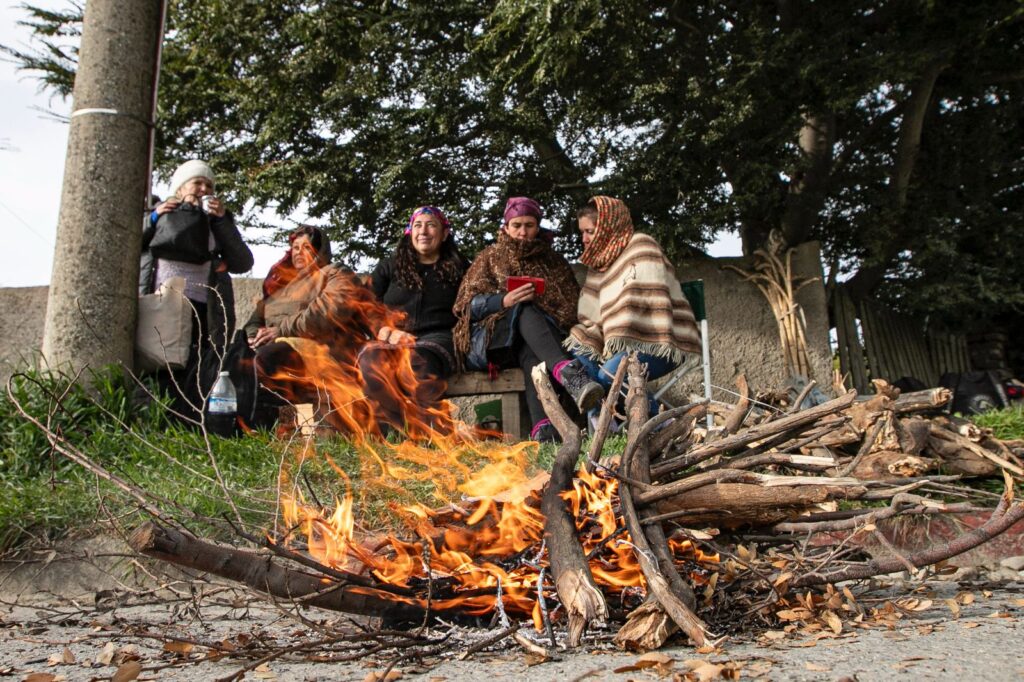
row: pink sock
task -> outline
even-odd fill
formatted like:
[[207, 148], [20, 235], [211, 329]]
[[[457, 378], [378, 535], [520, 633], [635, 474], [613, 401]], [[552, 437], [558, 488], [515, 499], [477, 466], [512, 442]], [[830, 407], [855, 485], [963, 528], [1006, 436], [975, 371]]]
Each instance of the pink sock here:
[[564, 360], [557, 363], [552, 370], [552, 374], [557, 381], [561, 384], [562, 383], [561, 376], [561, 372], [564, 367], [572, 362], [572, 360]]
[[551, 424], [550, 420], [546, 418], [539, 420], [536, 424], [533, 425], [530, 434], [530, 438], [535, 440], [537, 433], [543, 426]]

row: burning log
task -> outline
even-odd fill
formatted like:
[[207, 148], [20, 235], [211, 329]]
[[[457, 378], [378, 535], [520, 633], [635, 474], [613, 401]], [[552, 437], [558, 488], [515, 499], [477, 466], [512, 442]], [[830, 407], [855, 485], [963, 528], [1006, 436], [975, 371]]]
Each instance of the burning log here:
[[[280, 491], [282, 531], [249, 534], [230, 521], [234, 532], [265, 550], [250, 551], [197, 539], [166, 520], [141, 526], [130, 535], [131, 546], [147, 556], [233, 580], [276, 598], [330, 609], [428, 625], [432, 610], [458, 615], [494, 614], [503, 627], [491, 642], [518, 633], [508, 617], [529, 618], [555, 642], [556, 614], [567, 614], [569, 646], [578, 646], [588, 624], [611, 617], [628, 619], [615, 638], [622, 647], [655, 648], [680, 628], [693, 643], [704, 646], [727, 610], [758, 615], [788, 589], [863, 577], [942, 560], [983, 543], [1024, 517], [1009, 485], [988, 524], [954, 541], [896, 559], [866, 560], [857, 548], [805, 542], [791, 561], [780, 554], [758, 559], [756, 543], [774, 543], [773, 554], [813, 533], [869, 531], [872, 523], [898, 516], [978, 511], [972, 503], [945, 504], [927, 497], [934, 494], [964, 495], [966, 488], [950, 486], [953, 476], [918, 476], [940, 456], [947, 470], [954, 455], [987, 465], [985, 471], [1024, 472], [1016, 453], [986, 433], [957, 421], [900, 416], [936, 408], [944, 396], [935, 390], [900, 402], [894, 389], [878, 381], [878, 395], [855, 403], [853, 392], [822, 405], [756, 417], [747, 413], [749, 390], [740, 382], [740, 400], [727, 411], [725, 428], [707, 439], [694, 425], [709, 407], [702, 403], [675, 408], [648, 420], [646, 382], [636, 357], [621, 365], [617, 383], [628, 373], [627, 439], [619, 467], [599, 465], [600, 475], [574, 471], [581, 451], [581, 434], [561, 408], [542, 369], [533, 374], [544, 407], [563, 439], [546, 487], [541, 476], [529, 482], [525, 444], [486, 451], [484, 444], [438, 437], [439, 448], [409, 442], [389, 451], [370, 443], [375, 480], [394, 487], [399, 480], [433, 480], [450, 502], [441, 512], [413, 506], [402, 509], [411, 539], [390, 533], [371, 546], [353, 536], [353, 497], [349, 493], [332, 514], [317, 501], [306, 503], [293, 481]], [[60, 436], [47, 432], [57, 449], [128, 492], [157, 518], [162, 518], [149, 493], [112, 476], [99, 464], [62, 449]], [[588, 460], [597, 462], [617, 398], [615, 390], [605, 405]], [[822, 505], [839, 500], [890, 501], [890, 506], [836, 510]], [[720, 536], [676, 528], [681, 522], [734, 531]], [[480, 471], [457, 459], [460, 446], [465, 454], [490, 458]], [[547, 608], [556, 599], [544, 577], [549, 567], [559, 605]], [[992, 499], [993, 493], [974, 490], [968, 499]], [[867, 478], [901, 474], [896, 483]], [[703, 603], [698, 607], [693, 586], [702, 587]]]
[[571, 488], [576, 465], [581, 451], [580, 431], [562, 409], [548, 380], [545, 365], [539, 365], [533, 369], [532, 378], [545, 411], [562, 437], [563, 443], [558, 450], [549, 482], [542, 497], [542, 508], [545, 518], [545, 534], [551, 562], [551, 569], [557, 592], [568, 615], [569, 632], [568, 643], [570, 647], [578, 647], [587, 624], [596, 621], [604, 621], [608, 616], [607, 604], [591, 573], [586, 556], [577, 538], [575, 523], [560, 495]]
[[261, 592], [282, 599], [294, 600], [331, 610], [398, 620], [422, 620], [425, 610], [410, 599], [362, 585], [348, 584], [339, 580], [332, 581], [324, 576], [283, 566], [268, 555], [255, 553], [198, 539], [175, 529], [148, 522], [133, 530], [129, 538], [129, 545], [139, 553], [183, 567], [210, 573], [242, 584]]

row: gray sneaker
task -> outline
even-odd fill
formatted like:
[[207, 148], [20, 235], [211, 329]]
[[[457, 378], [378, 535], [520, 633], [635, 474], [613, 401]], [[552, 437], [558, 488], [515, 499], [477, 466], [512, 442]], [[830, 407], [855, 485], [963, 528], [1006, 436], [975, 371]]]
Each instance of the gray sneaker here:
[[561, 368], [560, 376], [556, 377], [574, 400], [581, 414], [585, 414], [590, 410], [599, 406], [605, 395], [605, 391], [603, 387], [591, 378], [578, 360], [574, 360]]

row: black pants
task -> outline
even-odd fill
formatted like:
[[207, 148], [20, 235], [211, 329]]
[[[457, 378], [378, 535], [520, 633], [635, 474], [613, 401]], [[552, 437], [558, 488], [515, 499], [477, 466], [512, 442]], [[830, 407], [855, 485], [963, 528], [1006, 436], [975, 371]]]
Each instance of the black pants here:
[[[265, 419], [285, 404], [312, 403], [317, 420], [322, 418], [336, 430], [345, 434], [364, 433], [363, 425], [369, 420], [369, 410], [364, 406], [356, 403], [346, 402], [342, 405], [332, 404], [332, 385], [328, 385], [321, 374], [323, 368], [309, 367], [301, 354], [291, 345], [282, 341], [273, 341], [258, 348], [254, 360], [259, 383], [257, 394], [257, 409]], [[351, 347], [331, 348], [332, 364], [329, 381], [338, 385], [333, 388], [358, 385], [358, 378], [351, 361]]]
[[401, 349], [393, 345], [381, 342], [374, 342], [366, 345], [359, 353], [358, 362], [364, 385], [364, 393], [373, 406], [378, 425], [384, 430], [389, 427], [405, 431], [413, 436], [425, 434], [430, 430], [444, 430], [451, 426], [450, 417], [439, 410], [446, 384], [444, 380], [451, 372], [451, 363], [444, 356], [446, 351], [437, 344], [419, 342], [411, 349], [409, 360], [413, 376], [408, 376]]
[[517, 351], [518, 363], [525, 376], [525, 395], [532, 425], [546, 417], [531, 376], [532, 368], [543, 361], [549, 373], [554, 369], [555, 365], [562, 361], [572, 359], [561, 346], [561, 340], [566, 336], [541, 310], [531, 304], [523, 304], [516, 321], [516, 328], [518, 332]]
[[[301, 354], [291, 345], [282, 341], [273, 341], [258, 348], [256, 352], [255, 363], [261, 387], [260, 402], [279, 406], [288, 403], [309, 403], [319, 407], [322, 403], [326, 406], [328, 398], [327, 389], [317, 375], [316, 371], [308, 368]], [[333, 352], [331, 354], [337, 364], [336, 370], [339, 374], [333, 380], [355, 383], [355, 372], [346, 373], [343, 370], [350, 369], [350, 365], [343, 365]]]

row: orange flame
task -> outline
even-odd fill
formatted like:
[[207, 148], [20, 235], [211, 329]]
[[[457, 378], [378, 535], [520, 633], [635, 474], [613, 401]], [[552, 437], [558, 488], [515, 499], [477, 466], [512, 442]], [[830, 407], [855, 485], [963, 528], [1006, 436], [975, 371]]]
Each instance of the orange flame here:
[[[279, 542], [303, 544], [310, 555], [326, 566], [353, 572], [370, 571], [380, 582], [414, 588], [431, 581], [436, 585], [432, 609], [458, 608], [467, 613], [484, 613], [496, 609], [499, 588], [504, 609], [541, 621], [537, 593], [540, 570], [548, 561], [541, 551], [545, 521], [540, 509], [540, 491], [547, 480], [544, 474], [528, 479], [528, 463], [536, 443], [507, 444], [474, 438], [466, 425], [453, 421], [448, 403], [426, 410], [417, 400], [422, 386], [413, 370], [409, 347], [384, 356], [389, 365], [380, 369], [388, 392], [402, 408], [409, 439], [392, 446], [383, 442], [355, 360], [357, 349], [372, 335], [374, 325], [398, 326], [401, 316], [379, 304], [353, 277], [342, 310], [335, 315], [340, 337], [348, 343], [331, 346], [310, 342], [296, 343], [306, 374], [270, 377], [289, 387], [305, 382], [305, 394], [321, 396], [321, 411], [333, 426], [350, 437], [361, 458], [360, 488], [375, 486], [406, 494], [405, 487], [411, 482], [429, 482], [442, 509], [432, 509], [418, 503], [394, 508], [405, 524], [410, 538], [389, 535], [372, 547], [357, 537], [354, 497], [348, 475], [330, 458], [325, 459], [342, 481], [344, 490], [329, 512], [309, 503], [292, 479], [291, 470], [315, 455], [310, 440], [282, 469], [278, 488], [284, 531], [276, 534]], [[572, 513], [595, 580], [609, 591], [633, 590], [638, 596], [646, 586], [629, 537], [617, 512], [616, 480], [580, 470], [571, 490], [562, 494]], [[671, 543], [676, 556], [697, 562], [717, 562], [687, 541]]]

